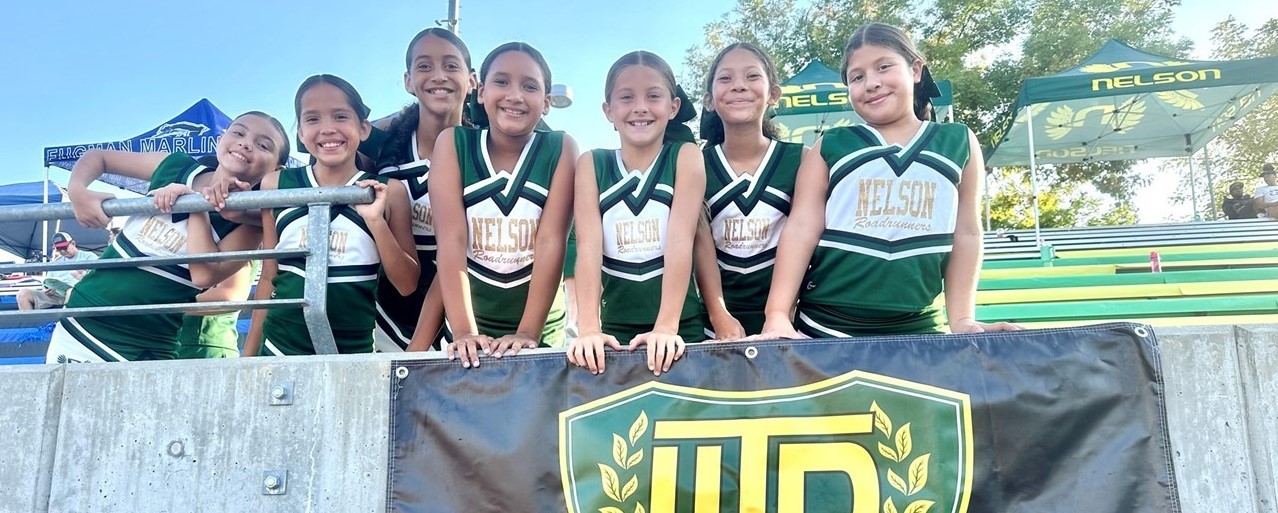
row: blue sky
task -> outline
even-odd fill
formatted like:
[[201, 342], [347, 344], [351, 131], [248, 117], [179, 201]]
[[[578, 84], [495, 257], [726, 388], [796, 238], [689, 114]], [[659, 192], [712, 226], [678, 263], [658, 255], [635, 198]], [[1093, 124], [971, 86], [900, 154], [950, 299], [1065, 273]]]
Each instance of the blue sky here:
[[[410, 36], [446, 16], [446, 0], [375, 0], [368, 2], [321, 0], [302, 2], [248, 1], [138, 3], [54, 0], [39, 2], [18, 2], [5, 7], [5, 27], [0, 33], [0, 68], [5, 76], [0, 97], [0, 183], [39, 180], [43, 172], [41, 153], [46, 146], [119, 140], [145, 132], [206, 96], [230, 116], [249, 110], [263, 110], [280, 118], [290, 128], [295, 127], [292, 98], [297, 86], [307, 76], [324, 71], [351, 80], [379, 118], [412, 101], [402, 88], [403, 56]], [[540, 49], [549, 61], [555, 82], [571, 85], [576, 93], [573, 107], [553, 110], [546, 122], [571, 133], [584, 149], [616, 145], [616, 139], [599, 108], [605, 71], [618, 56], [633, 49], [647, 49], [664, 56], [679, 72], [687, 48], [702, 41], [704, 26], [732, 8], [734, 0], [648, 0], [643, 2], [462, 0], [461, 35], [470, 47], [477, 66], [489, 49], [509, 40], [525, 40]], [[1205, 57], [1210, 27], [1230, 14], [1259, 23], [1278, 14], [1278, 3], [1265, 1], [1223, 2], [1186, 0], [1178, 10], [1174, 29], [1198, 42], [1198, 57]], [[54, 169], [52, 179], [64, 185], [69, 173]]]

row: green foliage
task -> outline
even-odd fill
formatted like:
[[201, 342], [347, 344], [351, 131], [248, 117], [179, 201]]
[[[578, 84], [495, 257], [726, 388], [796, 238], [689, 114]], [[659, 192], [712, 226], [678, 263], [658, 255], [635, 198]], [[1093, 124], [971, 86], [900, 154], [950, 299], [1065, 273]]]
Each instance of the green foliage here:
[[[1206, 171], [1201, 161], [1196, 161], [1194, 169], [1200, 197], [1199, 212], [1204, 219], [1221, 218], [1220, 203], [1228, 191], [1229, 184], [1235, 181], [1242, 181], [1248, 194], [1263, 183], [1258, 177], [1262, 164], [1278, 162], [1278, 98], [1272, 98], [1239, 120], [1209, 146], [1213, 177], [1212, 190], [1207, 192]], [[1218, 60], [1235, 60], [1278, 55], [1278, 19], [1269, 19], [1253, 30], [1232, 16], [1216, 25], [1212, 32], [1213, 46], [1212, 58]], [[1190, 195], [1188, 169], [1182, 161], [1179, 188], [1175, 198], [1183, 200]]]
[[[740, 0], [734, 9], [706, 28], [704, 42], [688, 50], [682, 84], [700, 98], [709, 63], [719, 48], [736, 41], [754, 42], [772, 55], [784, 80], [814, 58], [837, 70], [841, 67], [845, 40], [858, 26], [873, 20], [901, 26], [914, 36], [936, 77], [954, 81], [956, 119], [971, 127], [985, 147], [993, 145], [993, 136], [1004, 122], [1024, 79], [1056, 73], [1075, 65], [1098, 50], [1107, 39], [1114, 38], [1151, 53], [1177, 57], [1187, 57], [1192, 42], [1172, 32], [1171, 23], [1178, 0], [923, 0], [870, 0], [851, 3], [839, 0]], [[1120, 161], [1040, 168], [1043, 206], [1043, 227], [1136, 222], [1131, 201], [1149, 182], [1132, 168], [1133, 163]], [[1257, 162], [1272, 158], [1268, 152], [1278, 147], [1278, 105], [1271, 101], [1226, 135], [1229, 158]], [[1252, 33], [1232, 19], [1216, 27], [1217, 57], [1232, 58], [1278, 54], [1278, 22], [1271, 21]], [[1000, 181], [991, 205], [993, 225], [1031, 227], [1027, 179], [1024, 189], [1004, 185], [1012, 179]], [[1008, 177], [1028, 174], [1024, 169], [1006, 170]]]

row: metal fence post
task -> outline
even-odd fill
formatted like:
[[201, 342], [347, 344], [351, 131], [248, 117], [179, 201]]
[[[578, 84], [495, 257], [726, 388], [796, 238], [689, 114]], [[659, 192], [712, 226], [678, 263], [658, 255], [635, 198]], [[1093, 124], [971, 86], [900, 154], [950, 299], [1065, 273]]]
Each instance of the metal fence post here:
[[316, 354], [337, 354], [338, 350], [327, 314], [327, 284], [330, 243], [330, 217], [331, 203], [309, 203], [306, 245], [309, 251], [305, 266], [306, 272], [304, 288], [304, 297], [306, 301], [303, 311], [310, 335]]

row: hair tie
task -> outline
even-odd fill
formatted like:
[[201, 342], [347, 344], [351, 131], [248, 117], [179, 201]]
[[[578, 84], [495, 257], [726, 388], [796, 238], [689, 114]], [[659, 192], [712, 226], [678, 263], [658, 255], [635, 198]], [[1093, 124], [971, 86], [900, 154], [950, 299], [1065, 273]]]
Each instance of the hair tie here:
[[696, 139], [691, 130], [685, 123], [696, 117], [696, 111], [692, 104], [691, 100], [681, 86], [676, 85], [675, 90], [675, 96], [680, 99], [680, 107], [678, 111], [667, 125], [663, 138], [663, 142], [686, 142], [695, 143]]
[[940, 98], [942, 94], [938, 86], [932, 76], [927, 66], [923, 64], [922, 68], [921, 79], [919, 83], [919, 91], [928, 98]]
[[466, 100], [464, 109], [468, 116], [469, 120], [474, 127], [481, 129], [489, 127], [489, 120], [483, 105], [479, 103], [478, 88], [474, 88], [468, 95]]

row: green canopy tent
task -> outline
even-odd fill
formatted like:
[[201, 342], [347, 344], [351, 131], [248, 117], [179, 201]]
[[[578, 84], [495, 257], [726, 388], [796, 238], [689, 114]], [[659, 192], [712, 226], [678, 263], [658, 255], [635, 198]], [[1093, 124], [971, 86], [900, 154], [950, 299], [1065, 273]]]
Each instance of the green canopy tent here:
[[1145, 53], [1116, 40], [1109, 40], [1098, 52], [1080, 64], [1059, 74], [1027, 79], [1001, 133], [995, 136], [996, 148], [987, 156], [988, 167], [1026, 166], [1030, 167], [1036, 239], [1040, 244], [1037, 165], [1191, 156], [1240, 118], [1278, 92], [1278, 56], [1234, 61], [1186, 61]]
[[[789, 142], [798, 142], [808, 145], [813, 145], [820, 134], [830, 128], [861, 123], [861, 119], [854, 111], [849, 102], [847, 86], [843, 82], [839, 72], [831, 69], [818, 61], [814, 60], [806, 65], [794, 76], [782, 83], [782, 95], [775, 110], [774, 122], [778, 129], [780, 139]], [[938, 87], [942, 93], [942, 97], [932, 100], [939, 119], [952, 118], [952, 87], [948, 81], [938, 81]]]

